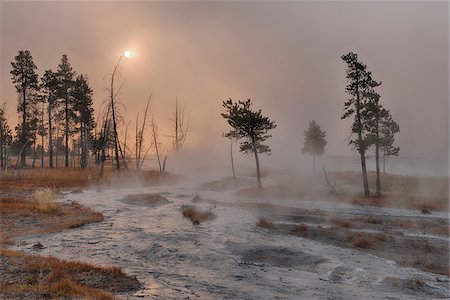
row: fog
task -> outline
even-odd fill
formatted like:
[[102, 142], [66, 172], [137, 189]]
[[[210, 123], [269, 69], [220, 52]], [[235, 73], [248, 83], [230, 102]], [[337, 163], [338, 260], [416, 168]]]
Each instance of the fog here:
[[[185, 157], [208, 158], [212, 162], [228, 159], [229, 143], [221, 134], [228, 129], [225, 120], [220, 117], [221, 102], [231, 97], [235, 100], [248, 98], [278, 125], [269, 141], [273, 154], [270, 158], [263, 158], [263, 165], [284, 168], [302, 165], [300, 151], [303, 141], [303, 132], [311, 120], [316, 120], [327, 133], [325, 154], [331, 156], [353, 155], [347, 141], [350, 131], [350, 121], [340, 119], [345, 99], [345, 66], [339, 56], [353, 50], [373, 73], [375, 79], [383, 82], [379, 89], [382, 104], [391, 111], [401, 130], [396, 139], [402, 157], [424, 157], [438, 164], [448, 165], [449, 108], [448, 2], [285, 2], [165, 2], [11, 2], [1, 2], [1, 102], [6, 102], [11, 128], [17, 124], [16, 103], [17, 96], [10, 78], [10, 63], [19, 50], [30, 49], [41, 76], [45, 69], [56, 69], [62, 54], [67, 54], [76, 72], [87, 74], [94, 91], [96, 109], [105, 98], [106, 75], [111, 72], [123, 50], [131, 48], [136, 56], [120, 64], [125, 83], [120, 95], [125, 124], [131, 121], [130, 132], [137, 114], [144, 110], [147, 97], [153, 92], [152, 112], [160, 126], [161, 137], [170, 135], [170, 120], [176, 97], [186, 106], [191, 119], [189, 133], [184, 152]], [[238, 160], [251, 161], [236, 154]]]

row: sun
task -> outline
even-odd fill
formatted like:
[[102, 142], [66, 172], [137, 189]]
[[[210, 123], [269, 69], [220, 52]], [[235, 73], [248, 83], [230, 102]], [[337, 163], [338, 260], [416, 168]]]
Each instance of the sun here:
[[126, 50], [125, 52], [124, 50], [124, 54], [123, 52], [124, 57], [129, 58], [132, 56], [132, 52], [130, 50]]

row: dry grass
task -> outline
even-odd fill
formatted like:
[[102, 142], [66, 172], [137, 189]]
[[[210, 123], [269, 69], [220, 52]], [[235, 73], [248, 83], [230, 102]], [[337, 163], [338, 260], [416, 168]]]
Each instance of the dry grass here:
[[371, 234], [363, 232], [358, 232], [352, 235], [348, 236], [347, 236], [346, 240], [350, 243], [355, 247], [362, 248], [373, 248], [375, 244], [375, 242], [380, 241], [386, 241], [386, 236], [383, 234]]
[[382, 224], [382, 223], [381, 219], [373, 217], [367, 217], [366, 220], [367, 223], [372, 224]]
[[402, 221], [403, 222], [399, 222], [398, 225], [400, 227], [406, 229], [416, 228], [418, 226], [415, 223]]
[[275, 224], [274, 223], [266, 219], [262, 218], [260, 218], [256, 224], [256, 226], [267, 229], [273, 229], [275, 228]]
[[205, 221], [211, 220], [215, 218], [216, 216], [215, 214], [210, 211], [201, 211], [193, 207], [184, 207], [182, 210], [183, 215], [185, 218], [189, 218], [193, 223], [197, 225]]
[[434, 227], [430, 229], [431, 232], [436, 234], [448, 236], [450, 235], [450, 228], [447, 226], [437, 226], [439, 227]]
[[20, 270], [20, 274], [12, 285], [0, 279], [0, 293], [11, 296], [12, 298], [19, 297], [32, 298], [39, 297], [52, 298], [52, 299], [64, 297], [71, 298], [96, 299], [114, 299], [112, 292], [124, 289], [123, 284], [127, 290], [135, 289], [140, 285], [135, 278], [127, 276], [120, 268], [115, 266], [109, 267], [102, 267], [80, 262], [72, 262], [64, 261], [51, 257], [43, 257], [28, 255], [18, 252], [2, 248], [0, 248], [1, 259], [8, 262], [13, 270], [7, 269], [5, 273], [6, 278], [11, 278], [12, 272]]
[[300, 225], [296, 225], [292, 231], [293, 234], [303, 237], [308, 237], [309, 235], [309, 229], [307, 225], [303, 224], [298, 224]]
[[48, 205], [43, 206], [34, 199], [29, 199], [10, 197], [0, 197], [0, 243], [5, 244], [9, 244], [14, 237], [22, 235], [27, 235], [51, 232], [57, 232], [65, 229], [78, 227], [90, 223], [103, 221], [103, 215], [88, 208], [82, 206], [76, 203], [66, 204], [60, 204], [55, 212], [52, 208], [52, 213], [42, 213], [48, 211]]
[[343, 228], [348, 228], [352, 227], [351, 223], [349, 221], [335, 217], [330, 220], [332, 224], [336, 226], [336, 227]]
[[[361, 191], [362, 187], [360, 186], [361, 176], [361, 172], [330, 172], [330, 176], [337, 179], [338, 186], [347, 186], [352, 188], [339, 194], [338, 196], [329, 200], [333, 200], [349, 202], [359, 205], [369, 205], [391, 207], [397, 207], [415, 209], [420, 211], [423, 209], [430, 211], [449, 211], [449, 178], [437, 178], [419, 177], [388, 174], [382, 174], [382, 197], [375, 197], [365, 198], [361, 195], [355, 197], [354, 190]], [[368, 172], [369, 180], [371, 184], [375, 183], [375, 172]], [[371, 186], [371, 192], [373, 193], [375, 187]]]
[[55, 213], [59, 211], [60, 207], [59, 203], [56, 200], [56, 194], [54, 189], [50, 188], [38, 188], [34, 193], [34, 197], [36, 201], [36, 207], [39, 212], [44, 213]]

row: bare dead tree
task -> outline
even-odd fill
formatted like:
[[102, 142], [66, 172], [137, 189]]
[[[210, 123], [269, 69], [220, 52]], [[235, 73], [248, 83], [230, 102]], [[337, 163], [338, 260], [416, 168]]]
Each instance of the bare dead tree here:
[[121, 152], [118, 138], [117, 121], [117, 113], [116, 109], [117, 96], [120, 91], [122, 87], [124, 82], [123, 81], [115, 93], [114, 88], [114, 82], [117, 75], [118, 77], [117, 71], [122, 58], [121, 55], [111, 75], [111, 82], [109, 91], [110, 93], [110, 99], [109, 97], [110, 105], [111, 116], [112, 120], [114, 148], [115, 153], [116, 167], [117, 172], [120, 173], [120, 162], [119, 151]]
[[173, 149], [178, 152], [183, 147], [188, 133], [190, 117], [188, 116], [186, 120], [185, 111], [185, 105], [179, 106], [178, 102], [178, 98], [176, 98], [175, 112], [173, 122], [174, 122], [173, 135]]
[[161, 151], [161, 147], [160, 149], [161, 144], [159, 141], [159, 132], [158, 127], [155, 122], [153, 117], [152, 116], [151, 128], [152, 126], [153, 139], [153, 143], [155, 147], [156, 154], [160, 172], [165, 172], [165, 168], [167, 159], [167, 155], [163, 158], [163, 163], [161, 163], [161, 158], [164, 154], [167, 146], [167, 143]]
[[325, 170], [325, 168], [323, 168], [323, 171], [327, 185], [328, 185], [329, 191], [332, 194], [336, 194], [336, 189], [335, 191], [336, 186], [336, 182], [337, 181], [333, 180], [333, 184], [332, 185], [328, 178], [327, 174]]
[[[142, 149], [144, 142], [144, 135], [146, 123], [146, 122], [153, 92], [149, 97], [147, 103], [144, 115], [144, 119], [140, 129], [138, 129], [138, 116], [136, 119], [136, 170], [140, 170], [142, 166], [148, 152], [151, 146], [146, 150], [145, 154], [141, 160], [142, 153]], [[154, 144], [152, 141], [152, 145]]]

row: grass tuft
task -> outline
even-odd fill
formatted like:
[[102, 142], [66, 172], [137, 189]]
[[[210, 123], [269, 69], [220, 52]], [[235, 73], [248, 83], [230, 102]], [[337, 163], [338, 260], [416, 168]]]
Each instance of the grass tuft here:
[[307, 225], [303, 224], [298, 224], [300, 225], [296, 225], [292, 231], [292, 233], [293, 233], [299, 236], [304, 237], [308, 237], [309, 235], [309, 229]]
[[262, 218], [260, 218], [256, 224], [256, 226], [267, 229], [274, 229], [275, 227], [275, 225], [270, 221], [266, 219]]
[[54, 189], [50, 188], [38, 188], [34, 193], [34, 197], [36, 201], [36, 208], [39, 212], [44, 213], [53, 213], [57, 212], [60, 208], [59, 204], [56, 200], [56, 194]]
[[193, 223], [193, 224], [197, 225], [205, 221], [211, 220], [215, 218], [216, 216], [215, 214], [210, 211], [200, 211], [193, 207], [184, 207], [182, 211], [183, 215], [185, 218], [189, 218]]

